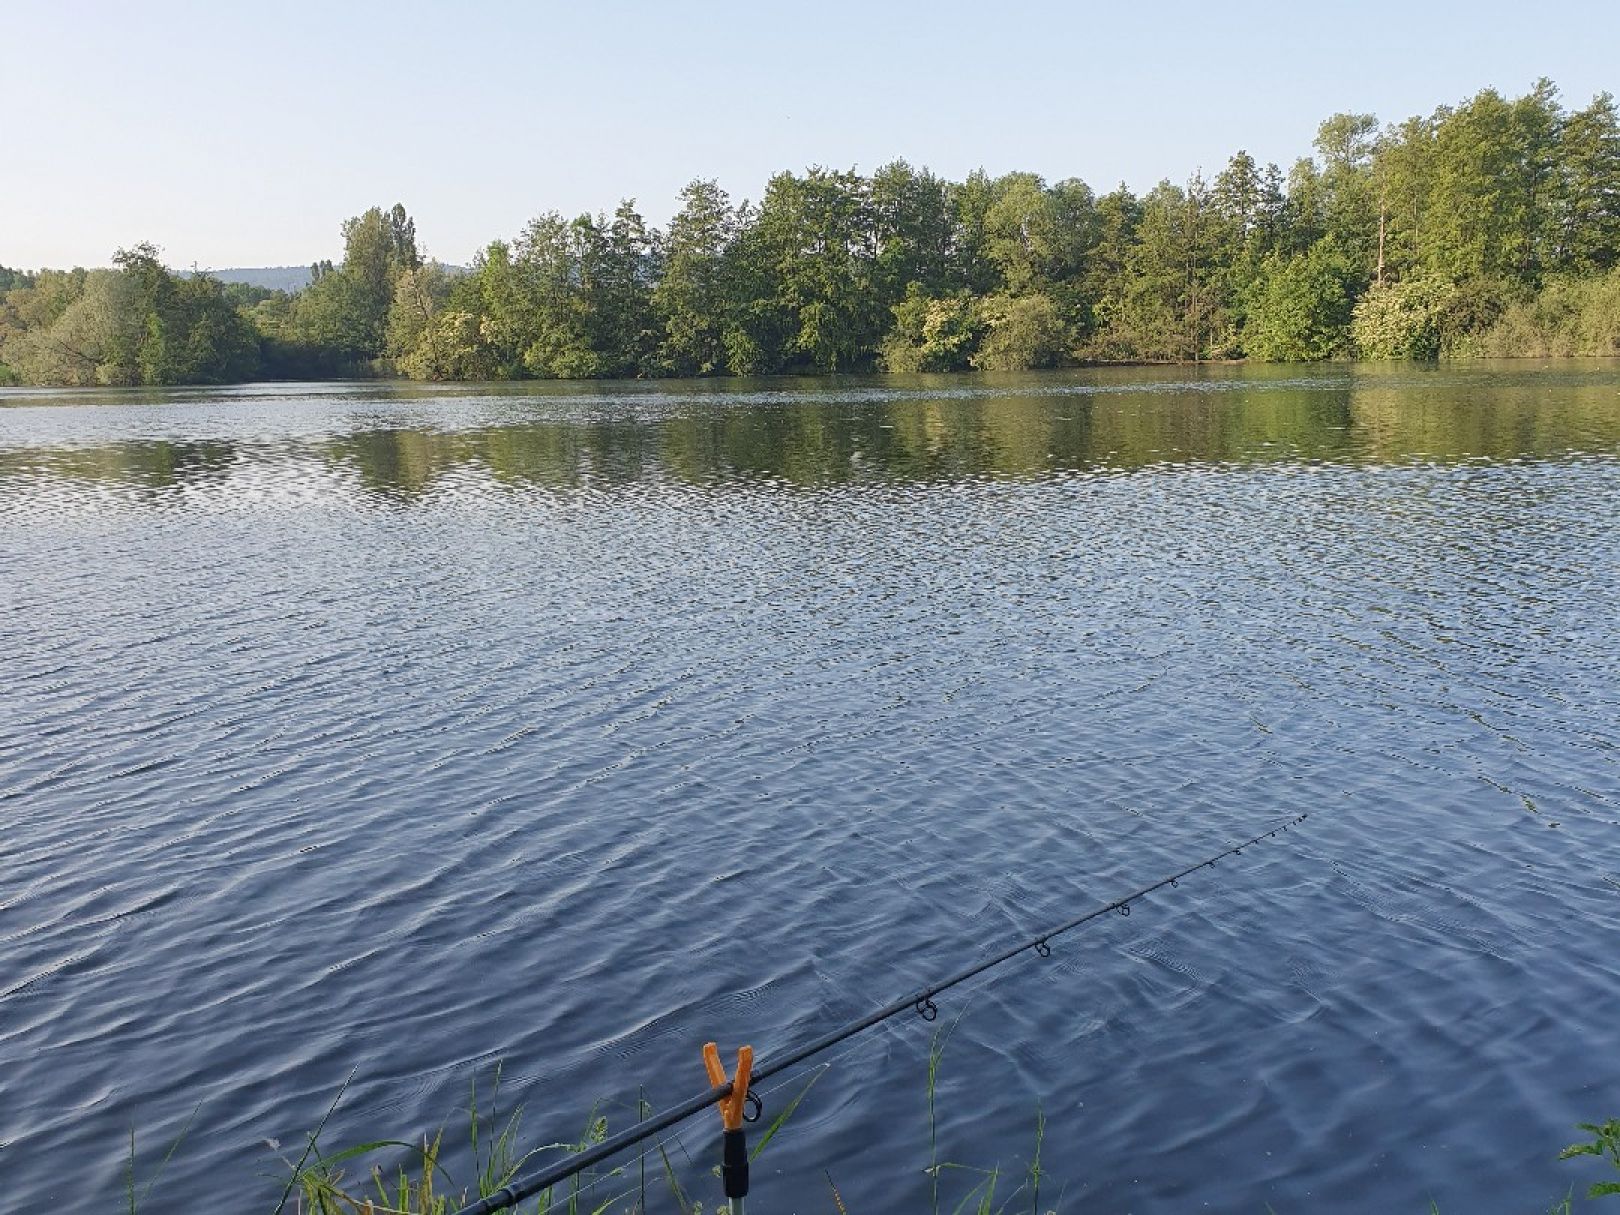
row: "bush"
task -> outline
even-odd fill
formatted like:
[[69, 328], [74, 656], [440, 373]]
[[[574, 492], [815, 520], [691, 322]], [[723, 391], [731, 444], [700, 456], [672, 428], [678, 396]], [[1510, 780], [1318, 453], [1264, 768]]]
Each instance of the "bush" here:
[[1248, 322], [1243, 333], [1243, 345], [1248, 355], [1266, 361], [1316, 361], [1349, 355], [1353, 292], [1357, 275], [1347, 258], [1331, 245], [1321, 241], [1305, 256], [1282, 260], [1270, 258], [1254, 288]]
[[970, 362], [977, 370], [1014, 371], [1054, 366], [1068, 344], [1068, 332], [1055, 302], [1044, 293], [1015, 297], [998, 293], [983, 300], [982, 313], [989, 330]]
[[892, 308], [896, 323], [880, 346], [879, 361], [884, 370], [893, 373], [958, 371], [968, 367], [983, 324], [972, 297], [966, 290], [941, 298], [930, 297], [919, 283], [910, 283], [904, 300]]
[[1620, 269], [1601, 277], [1589, 279], [1552, 279], [1536, 297], [1510, 304], [1495, 323], [1478, 339], [1475, 350], [1484, 356], [1513, 357], [1611, 356], [1620, 354]]
[[1447, 280], [1433, 276], [1419, 276], [1398, 282], [1374, 286], [1354, 308], [1351, 333], [1356, 350], [1364, 358], [1378, 360], [1439, 358], [1442, 347], [1443, 327], [1442, 318], [1457, 289]]

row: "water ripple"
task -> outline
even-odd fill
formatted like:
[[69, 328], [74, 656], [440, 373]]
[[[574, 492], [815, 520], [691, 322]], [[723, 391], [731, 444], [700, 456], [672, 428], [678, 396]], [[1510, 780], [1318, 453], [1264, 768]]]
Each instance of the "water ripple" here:
[[[11, 1202], [85, 1210], [117, 1202], [131, 1124], [144, 1172], [195, 1108], [198, 1120], [160, 1187], [175, 1210], [275, 1183], [270, 1138], [295, 1143], [357, 1068], [332, 1136], [410, 1137], [437, 1126], [501, 1065], [537, 1139], [575, 1138], [594, 1099], [615, 1119], [702, 1083], [696, 1047], [709, 1037], [775, 1050], [866, 1012], [949, 967], [1178, 866], [1284, 811], [1313, 810], [1311, 828], [1054, 943], [1054, 957], [962, 993], [940, 1097], [945, 1156], [1018, 1170], [1043, 1109], [1051, 1170], [1081, 1209], [1417, 1210], [1542, 1208], [1569, 1183], [1551, 1162], [1574, 1120], [1604, 1115], [1594, 1064], [1620, 975], [1607, 941], [1620, 921], [1620, 551], [1620, 377], [1611, 363], [1542, 368], [1129, 371], [1033, 378], [550, 387], [269, 386], [167, 394], [0, 392], [0, 800], [8, 817], [0, 868], [0, 1135]], [[827, 1167], [854, 1210], [923, 1209], [925, 1034], [899, 1023], [850, 1044], [771, 1152], [773, 1193], [821, 1193]]]

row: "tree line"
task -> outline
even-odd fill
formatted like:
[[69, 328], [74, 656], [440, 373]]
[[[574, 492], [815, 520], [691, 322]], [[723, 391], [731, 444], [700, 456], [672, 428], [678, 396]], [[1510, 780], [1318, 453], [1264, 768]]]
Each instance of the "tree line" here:
[[1517, 99], [1486, 89], [1463, 103], [1381, 128], [1373, 114], [1336, 114], [1320, 124], [1313, 151], [1285, 172], [1239, 151], [1217, 172], [1135, 194], [1123, 185], [1101, 196], [1075, 177], [1051, 183], [1030, 172], [949, 181], [899, 160], [868, 174], [819, 167], [772, 176], [758, 201], [734, 202], [715, 180], [692, 181], [667, 227], [650, 226], [629, 200], [609, 215], [539, 214], [513, 239], [494, 241], [463, 271], [427, 259], [404, 207], [374, 208], [343, 224], [344, 260], [315, 264], [310, 286], [292, 296], [169, 273], [150, 245], [119, 252], [114, 270], [20, 273], [0, 268], [0, 373], [28, 382], [133, 384], [391, 373], [426, 379], [590, 378], [894, 371], [1012, 370], [1115, 361], [1392, 359], [1466, 354], [1620, 354], [1620, 115], [1607, 92], [1571, 111], [1545, 79]]

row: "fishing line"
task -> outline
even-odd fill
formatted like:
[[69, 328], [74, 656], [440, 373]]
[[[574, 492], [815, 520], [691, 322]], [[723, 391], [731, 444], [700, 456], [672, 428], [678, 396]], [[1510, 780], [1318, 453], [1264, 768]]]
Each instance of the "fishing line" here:
[[[1044, 958], [1051, 956], [1050, 940], [1110, 913], [1129, 916], [1132, 904], [1161, 889], [1178, 886], [1181, 879], [1284, 832], [1308, 819], [1302, 812], [1276, 826], [1096, 908], [1019, 942], [785, 1053], [770, 1057], [752, 1070], [750, 1080], [763, 1081], [791, 1069], [804, 1061], [904, 1012], [913, 1012], [930, 1023], [939, 1017], [933, 998], [1029, 950]], [[456, 1215], [491, 1215], [579, 1174], [733, 1096], [734, 1083], [729, 1081], [711, 1087], [600, 1142], [589, 1149], [521, 1179], [460, 1210]], [[763, 1104], [751, 1087], [746, 1096], [754, 1111], [747, 1121], [757, 1120]]]

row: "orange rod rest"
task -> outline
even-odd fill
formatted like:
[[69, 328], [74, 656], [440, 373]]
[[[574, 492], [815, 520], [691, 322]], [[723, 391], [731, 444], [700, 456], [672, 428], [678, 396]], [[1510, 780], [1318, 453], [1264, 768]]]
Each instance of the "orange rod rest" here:
[[[741, 1129], [753, 1060], [752, 1046], [739, 1047], [736, 1073], [731, 1079], [732, 1087], [730, 1094], [717, 1101], [725, 1130], [732, 1131]], [[720, 1060], [716, 1043], [710, 1042], [703, 1047], [704, 1064], [712, 1088], [724, 1087], [728, 1079]]]

